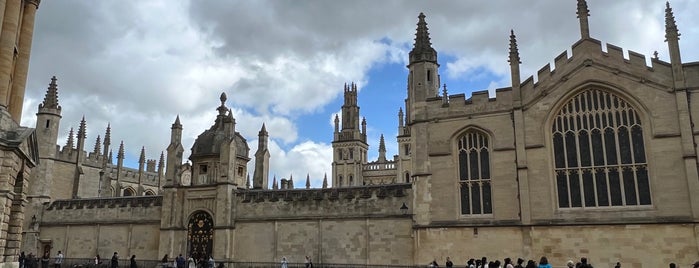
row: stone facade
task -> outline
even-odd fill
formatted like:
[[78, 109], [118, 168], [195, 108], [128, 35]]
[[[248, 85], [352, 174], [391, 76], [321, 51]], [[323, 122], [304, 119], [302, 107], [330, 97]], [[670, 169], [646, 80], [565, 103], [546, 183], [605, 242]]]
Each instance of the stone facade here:
[[[586, 255], [596, 267], [610, 267], [619, 260], [626, 267], [661, 267], [670, 262], [691, 263], [699, 259], [699, 189], [695, 121], [699, 116], [699, 104], [690, 101], [699, 88], [699, 64], [682, 62], [679, 52], [679, 36], [670, 5], [666, 6], [666, 33], [670, 62], [652, 58], [648, 67], [645, 56], [608, 44], [603, 44], [589, 35], [587, 2], [578, 0], [581, 37], [570, 49], [554, 57], [554, 64], [542, 67], [533, 78], [520, 79], [520, 57], [514, 32], [510, 33], [509, 61], [513, 86], [496, 90], [494, 99], [486, 92], [475, 92], [468, 98], [463, 94], [448, 94], [446, 86], [440, 83], [438, 56], [432, 45], [424, 14], [419, 15], [415, 43], [409, 55], [407, 97], [398, 114], [398, 155], [387, 159], [383, 135], [379, 147], [379, 160], [367, 160], [366, 119], [360, 116], [356, 84], [345, 85], [341, 121], [336, 117], [333, 143], [332, 188], [293, 189], [285, 178], [268, 189], [269, 170], [268, 135], [264, 125], [260, 130], [253, 181], [246, 177], [250, 157], [246, 139], [239, 134], [223, 93], [214, 124], [196, 139], [190, 164], [183, 164], [182, 126], [178, 117], [172, 125], [171, 142], [155, 171], [155, 161], [142, 159], [138, 170], [123, 168], [121, 147], [114, 166], [109, 148], [109, 127], [102, 146], [98, 140], [92, 154], [84, 149], [85, 121], [81, 123], [75, 147], [72, 133], [65, 147], [55, 146], [60, 112], [54, 79], [37, 114], [40, 165], [32, 175], [27, 215], [37, 215], [24, 224], [23, 250], [31, 252], [64, 250], [71, 257], [107, 256], [115, 250], [123, 256], [136, 253], [141, 259], [157, 259], [166, 254], [213, 255], [217, 260], [275, 262], [284, 256], [293, 262], [302, 262], [305, 255], [312, 255], [316, 263], [423, 265], [434, 259], [443, 264], [448, 255], [460, 266], [470, 258], [487, 257], [500, 260], [506, 257], [536, 259], [545, 255], [556, 267]], [[129, 186], [132, 197], [122, 197]], [[157, 196], [144, 196], [149, 190]]]

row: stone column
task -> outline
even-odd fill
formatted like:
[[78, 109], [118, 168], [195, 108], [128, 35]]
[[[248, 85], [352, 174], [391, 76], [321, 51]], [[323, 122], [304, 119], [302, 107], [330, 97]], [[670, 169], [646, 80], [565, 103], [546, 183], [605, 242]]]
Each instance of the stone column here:
[[8, 107], [8, 100], [11, 83], [10, 83], [13, 66], [18, 27], [21, 9], [21, 0], [6, 0], [5, 12], [2, 24], [2, 31], [0, 34], [0, 107]]
[[9, 95], [8, 104], [8, 110], [15, 122], [20, 122], [21, 118], [24, 97], [32, 43], [35, 17], [38, 6], [38, 0], [30, 0], [25, 1], [20, 31], [18, 50], [18, 56], [14, 71], [12, 87]]

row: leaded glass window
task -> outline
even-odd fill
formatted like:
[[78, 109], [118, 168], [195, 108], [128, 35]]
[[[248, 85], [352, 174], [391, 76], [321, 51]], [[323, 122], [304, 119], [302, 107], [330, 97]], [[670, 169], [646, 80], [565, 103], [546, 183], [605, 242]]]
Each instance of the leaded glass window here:
[[489, 146], [489, 141], [488, 136], [481, 132], [472, 130], [465, 133], [457, 140], [459, 171], [458, 169], [460, 188], [460, 192], [461, 214], [465, 215], [484, 214], [492, 214], [490, 165]]
[[555, 180], [559, 208], [607, 207], [651, 205], [650, 185], [641, 121], [638, 114], [630, 104], [614, 94], [600, 90], [592, 89], [578, 94], [565, 104], [554, 118], [552, 129]]

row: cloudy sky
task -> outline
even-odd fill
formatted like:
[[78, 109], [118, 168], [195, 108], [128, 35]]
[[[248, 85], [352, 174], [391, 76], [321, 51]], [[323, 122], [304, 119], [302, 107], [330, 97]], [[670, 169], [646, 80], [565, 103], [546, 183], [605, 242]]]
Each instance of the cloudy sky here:
[[[187, 156], [196, 136], [213, 125], [220, 93], [225, 92], [237, 122], [236, 128], [248, 140], [253, 158], [257, 145], [257, 133], [264, 122], [270, 135], [271, 163], [270, 176], [283, 177], [294, 176], [297, 187], [303, 185], [306, 174], [310, 174], [314, 186], [319, 186], [324, 173], [331, 173], [332, 116], [341, 108], [343, 83], [356, 82], [359, 88], [359, 104], [368, 124], [370, 159], [376, 160], [380, 134], [386, 135], [388, 156], [396, 154], [397, 113], [406, 96], [407, 54], [412, 47], [418, 13], [425, 12], [433, 45], [439, 54], [440, 74], [451, 95], [510, 86], [507, 60], [509, 31], [515, 29], [522, 59], [522, 77], [529, 77], [580, 38], [575, 1], [532, 0], [526, 1], [493, 0], [489, 1], [323, 1], [217, 1], [155, 0], [139, 1], [105, 0], [98, 1], [64, 0], [42, 2], [37, 15], [22, 125], [34, 126], [38, 102], [42, 100], [51, 76], [58, 76], [59, 102], [63, 109], [58, 144], [64, 145], [70, 128], [77, 128], [82, 115], [87, 119], [88, 150], [92, 148], [97, 135], [103, 136], [107, 124], [111, 123], [113, 151], [122, 139], [127, 149], [126, 162], [135, 168], [141, 146], [145, 146], [147, 158], [157, 159], [169, 142], [170, 126], [178, 114], [184, 127], [183, 142]], [[591, 35], [599, 40], [647, 55], [657, 50], [661, 59], [668, 60], [667, 46], [664, 40], [664, 0], [589, 0]], [[673, 0], [672, 4], [681, 34], [682, 57], [685, 62], [699, 61], [699, 0]]]

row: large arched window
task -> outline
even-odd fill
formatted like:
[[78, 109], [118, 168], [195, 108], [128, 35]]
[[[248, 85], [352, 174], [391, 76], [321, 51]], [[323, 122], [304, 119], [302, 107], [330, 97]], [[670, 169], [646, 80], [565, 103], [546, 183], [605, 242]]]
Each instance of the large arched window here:
[[482, 214], [492, 214], [490, 165], [489, 146], [488, 135], [479, 131], [471, 130], [464, 133], [457, 141], [459, 161], [459, 178], [460, 186], [461, 214], [467, 215]]
[[572, 208], [651, 205], [651, 198], [649, 180], [641, 122], [637, 112], [626, 101], [608, 92], [592, 89], [580, 93], [567, 102], [556, 115], [552, 125], [553, 150], [558, 204], [559, 208]]

